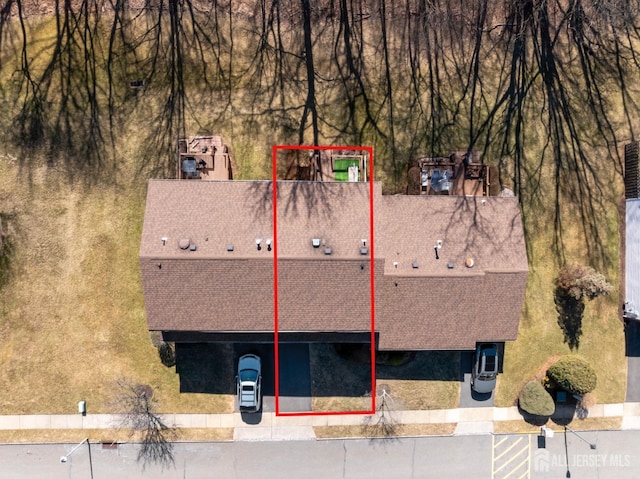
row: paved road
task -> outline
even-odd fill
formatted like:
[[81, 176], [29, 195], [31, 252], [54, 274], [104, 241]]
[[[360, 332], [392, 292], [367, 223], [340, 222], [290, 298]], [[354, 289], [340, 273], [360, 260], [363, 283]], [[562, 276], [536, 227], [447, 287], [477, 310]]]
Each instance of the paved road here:
[[491, 478], [496, 479], [519, 478], [530, 478], [531, 470], [531, 464], [530, 460], [531, 456], [532, 438], [530, 435], [499, 435], [493, 437], [492, 452], [492, 461], [493, 465]]
[[[570, 477], [586, 479], [604, 478], [627, 479], [640, 477], [640, 431], [603, 431], [573, 433], [569, 431], [566, 435], [562, 433], [556, 433], [554, 437], [546, 439], [546, 449], [540, 449], [536, 446], [532, 446], [531, 465], [531, 479], [543, 478]], [[591, 449], [590, 444], [596, 445], [596, 449]]]
[[[487, 453], [491, 441], [490, 436], [407, 439], [379, 443], [363, 440], [214, 443], [210, 444], [180, 444], [176, 446], [175, 468], [163, 471], [157, 467], [147, 467], [144, 471], [135, 461], [138, 448], [133, 445], [120, 446], [119, 450], [102, 450], [96, 445], [92, 446], [92, 464], [95, 479], [107, 478], [114, 479], [137, 477], [144, 478], [246, 478], [251, 479], [293, 477], [298, 478], [369, 478], [462, 477], [472, 464], [479, 477], [490, 477], [490, 462]], [[60, 463], [59, 457], [72, 449], [73, 445], [43, 445], [39, 446], [0, 446], [0, 470], [3, 478], [9, 479], [46, 477], [52, 479], [65, 478], [90, 478], [88, 451], [85, 445], [74, 452], [68, 462]]]
[[[502, 436], [472, 436], [412, 438], [380, 442], [363, 440], [253, 442], [178, 444], [175, 451], [175, 467], [163, 471], [154, 465], [142, 470], [136, 459], [137, 445], [122, 445], [116, 450], [102, 450], [99, 445], [92, 445], [92, 464], [95, 479], [145, 478], [166, 479], [215, 478], [244, 479], [272, 479], [284, 477], [307, 478], [383, 478], [387, 479], [428, 478], [482, 478], [515, 477], [536, 479], [566, 477], [567, 465], [573, 478], [640, 478], [640, 431], [613, 431], [609, 432], [568, 433], [566, 449], [563, 433], [547, 439], [545, 449], [538, 449], [537, 436], [518, 435]], [[0, 445], [0, 475], [7, 479], [45, 478], [58, 479], [90, 478], [89, 456], [86, 444], [77, 449], [66, 463], [60, 463], [60, 456], [67, 454], [75, 445]], [[588, 443], [596, 444], [597, 449], [591, 450]], [[515, 471], [510, 476], [506, 471]]]

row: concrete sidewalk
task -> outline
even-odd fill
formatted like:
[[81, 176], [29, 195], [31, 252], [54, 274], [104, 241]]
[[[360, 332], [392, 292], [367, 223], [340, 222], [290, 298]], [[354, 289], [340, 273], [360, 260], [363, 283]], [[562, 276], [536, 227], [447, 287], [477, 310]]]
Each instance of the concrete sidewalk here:
[[[162, 414], [166, 425], [182, 428], [234, 428], [234, 440], [286, 440], [315, 439], [313, 426], [357, 426], [362, 424], [364, 415], [347, 414], [307, 416], [277, 416], [273, 413], [262, 413], [260, 422], [254, 425], [245, 423], [239, 413], [228, 414]], [[522, 420], [522, 416], [516, 407], [481, 407], [437, 410], [392, 411], [393, 419], [400, 424], [456, 424], [455, 435], [490, 434], [494, 433], [494, 424], [501, 421]], [[109, 429], [117, 427], [121, 416], [105, 414], [89, 414], [85, 416], [77, 415], [0, 415], [0, 430], [41, 429]], [[588, 417], [622, 417], [622, 430], [640, 430], [640, 402], [627, 403], [594, 405], [590, 408]]]

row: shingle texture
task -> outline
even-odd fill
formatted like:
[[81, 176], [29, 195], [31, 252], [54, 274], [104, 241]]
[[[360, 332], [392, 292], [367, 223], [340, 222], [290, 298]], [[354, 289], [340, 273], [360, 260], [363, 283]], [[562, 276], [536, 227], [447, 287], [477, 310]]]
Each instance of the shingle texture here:
[[[477, 341], [515, 340], [524, 297], [528, 268], [518, 202], [515, 198], [432, 196], [383, 196], [378, 184], [346, 183], [277, 182], [277, 232], [274, 227], [272, 182], [211, 182], [152, 180], [149, 184], [140, 253], [140, 261], [149, 329], [168, 331], [274, 331], [275, 266], [277, 265], [278, 331], [369, 331], [373, 307], [380, 349], [472, 349]], [[374, 255], [375, 304], [371, 305], [371, 251]], [[373, 189], [375, 235], [371, 237], [370, 193]], [[276, 242], [278, 261], [274, 266]], [[473, 259], [473, 268], [464, 266]]]

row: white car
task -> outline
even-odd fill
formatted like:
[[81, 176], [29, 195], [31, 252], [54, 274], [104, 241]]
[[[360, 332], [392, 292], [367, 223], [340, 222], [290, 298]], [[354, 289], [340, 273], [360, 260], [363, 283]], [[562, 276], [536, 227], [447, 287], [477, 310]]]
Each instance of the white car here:
[[240, 357], [238, 364], [238, 375], [236, 376], [237, 394], [240, 412], [259, 412], [261, 403], [261, 359], [257, 356], [253, 354], [248, 354]]
[[497, 343], [485, 343], [477, 345], [471, 377], [471, 384], [473, 389], [477, 392], [483, 394], [491, 393], [495, 387], [498, 373], [499, 360]]

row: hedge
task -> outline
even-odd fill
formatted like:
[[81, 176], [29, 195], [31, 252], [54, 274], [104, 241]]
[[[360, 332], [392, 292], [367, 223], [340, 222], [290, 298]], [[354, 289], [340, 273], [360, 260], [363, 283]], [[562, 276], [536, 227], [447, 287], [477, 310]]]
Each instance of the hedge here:
[[519, 404], [521, 409], [530, 414], [540, 416], [551, 416], [555, 411], [555, 405], [552, 397], [542, 385], [539, 381], [531, 381], [525, 385], [520, 394], [519, 399]]
[[596, 388], [597, 382], [597, 377], [595, 372], [583, 358], [575, 355], [568, 355], [561, 358], [547, 370], [547, 374], [552, 386], [560, 388], [574, 394], [582, 395], [591, 392]]

